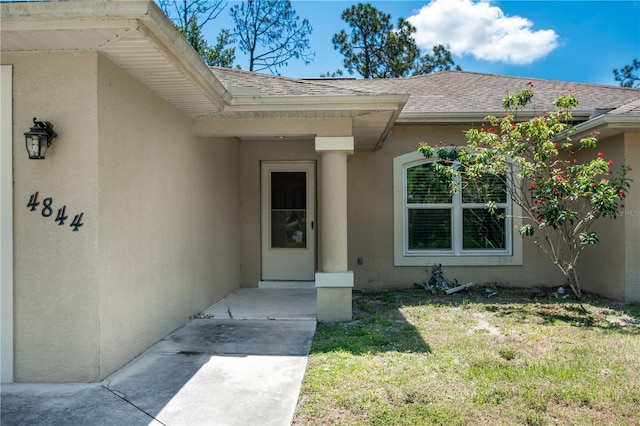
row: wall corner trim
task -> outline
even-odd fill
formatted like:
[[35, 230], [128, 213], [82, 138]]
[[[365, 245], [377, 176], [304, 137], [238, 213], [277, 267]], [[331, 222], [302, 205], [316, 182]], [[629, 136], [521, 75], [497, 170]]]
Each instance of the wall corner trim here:
[[12, 93], [13, 89], [12, 76], [13, 69], [12, 65], [0, 65], [0, 120], [3, 124], [0, 130], [0, 180], [2, 189], [0, 197], [0, 324], [0, 383], [10, 383], [14, 381], [14, 351], [13, 338], [14, 319], [13, 305], [14, 301], [13, 278], [13, 156]]

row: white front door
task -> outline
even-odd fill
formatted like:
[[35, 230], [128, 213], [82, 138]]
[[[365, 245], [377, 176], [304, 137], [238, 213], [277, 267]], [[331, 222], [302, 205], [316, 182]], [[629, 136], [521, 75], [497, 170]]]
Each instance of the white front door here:
[[262, 280], [311, 281], [315, 279], [316, 266], [315, 213], [315, 162], [263, 162], [261, 174], [261, 236]]

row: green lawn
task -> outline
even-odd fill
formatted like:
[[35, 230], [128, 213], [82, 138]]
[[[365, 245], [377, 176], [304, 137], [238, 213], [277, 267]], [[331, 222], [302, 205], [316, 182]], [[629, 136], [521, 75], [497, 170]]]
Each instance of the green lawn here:
[[354, 321], [341, 324], [319, 324], [312, 349], [293, 425], [513, 425], [517, 424], [640, 425], [640, 305], [625, 305], [587, 296], [581, 303], [552, 296], [530, 299], [531, 292], [501, 289], [490, 298], [491, 288], [473, 287], [467, 292], [447, 296], [416, 289], [378, 292], [353, 291]]

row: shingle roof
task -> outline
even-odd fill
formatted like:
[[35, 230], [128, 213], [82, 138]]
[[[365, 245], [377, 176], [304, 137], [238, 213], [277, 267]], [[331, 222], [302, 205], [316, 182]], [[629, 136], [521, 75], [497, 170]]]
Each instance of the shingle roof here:
[[533, 85], [534, 97], [532, 107], [537, 110], [550, 109], [554, 99], [572, 90], [576, 95], [580, 103], [577, 110], [610, 110], [640, 99], [640, 90], [613, 86], [598, 85], [497, 75], [455, 71], [437, 73], [399, 79], [335, 80], [331, 83], [340, 87], [362, 90], [407, 93], [411, 95], [404, 109], [405, 112], [460, 112], [503, 111], [502, 100], [506, 93], [516, 93], [525, 87], [530, 81]]
[[619, 115], [640, 115], [640, 99], [638, 99], [622, 106], [611, 111], [610, 114]]
[[302, 96], [325, 95], [392, 94], [410, 94], [409, 100], [402, 111], [406, 113], [430, 112], [441, 113], [489, 112], [494, 113], [503, 111], [502, 100], [506, 92], [517, 93], [531, 81], [535, 96], [531, 105], [533, 110], [540, 111], [552, 108], [553, 99], [570, 91], [575, 93], [580, 103], [576, 111], [614, 110], [629, 104], [628, 110], [615, 112], [618, 113], [635, 114], [639, 112], [640, 90], [621, 87], [519, 77], [456, 71], [449, 71], [419, 76], [395, 79], [299, 79], [262, 74], [225, 68], [211, 67], [212, 71], [221, 82], [228, 86], [258, 88], [261, 96]]
[[232, 87], [241, 88], [251, 87], [259, 89], [260, 96], [302, 96], [325, 95], [339, 95], [372, 94], [369, 91], [356, 88], [342, 87], [338, 85], [334, 85], [320, 80], [307, 80], [276, 76], [251, 72], [235, 69], [215, 67], [210, 67], [215, 76], [228, 88]]

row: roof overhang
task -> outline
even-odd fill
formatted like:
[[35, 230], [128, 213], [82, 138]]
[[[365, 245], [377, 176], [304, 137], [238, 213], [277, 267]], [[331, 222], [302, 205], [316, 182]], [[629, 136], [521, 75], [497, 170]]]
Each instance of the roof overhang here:
[[[195, 122], [195, 132], [201, 136], [233, 136], [245, 139], [263, 139], [273, 137], [294, 137], [297, 135], [286, 133], [289, 128], [301, 129], [296, 134], [310, 136], [341, 136], [354, 135], [355, 151], [373, 151], [381, 147], [408, 99], [408, 95], [389, 95], [371, 94], [365, 95], [291, 96], [234, 96], [230, 103], [224, 106], [224, 110], [209, 117], [203, 117]], [[256, 125], [258, 122], [250, 120], [261, 120], [262, 124]], [[341, 125], [346, 121], [350, 122], [348, 126]]]
[[103, 54], [190, 117], [209, 115], [222, 109], [226, 90], [158, 6], [152, 1], [67, 1], [63, 2], [43, 2], [1, 3], [2, 25], [0, 31], [2, 52], [24, 52], [97, 51]]
[[[595, 132], [599, 132], [599, 139], [607, 138], [618, 134], [630, 132], [640, 132], [640, 116], [636, 114], [616, 114], [606, 113], [593, 117], [593, 111], [585, 110], [573, 110], [572, 114], [573, 120], [577, 123], [571, 132], [571, 138], [578, 139], [590, 136]], [[486, 112], [402, 112], [396, 121], [396, 125], [476, 125], [486, 122], [486, 116], [501, 117], [505, 112], [488, 111]], [[540, 113], [532, 111], [520, 113], [522, 117], [531, 117]]]
[[571, 137], [576, 139], [586, 137], [595, 132], [599, 132], [598, 138], [602, 139], [623, 133], [636, 132], [640, 132], [640, 116], [636, 114], [628, 115], [604, 114], [591, 119], [576, 126], [571, 133]]
[[0, 47], [2, 52], [100, 52], [192, 119], [227, 120], [253, 118], [307, 118], [350, 117], [357, 149], [371, 150], [380, 147], [408, 99], [408, 95], [383, 95], [372, 93], [343, 95], [259, 96], [253, 88], [228, 88], [223, 85], [179, 32], [154, 1], [146, 0], [127, 1], [69, 1], [1, 3]]
[[[402, 112], [399, 116], [396, 124], [401, 125], [450, 124], [463, 124], [470, 125], [487, 122], [487, 116], [501, 117], [505, 115], [505, 110], [500, 111], [471, 111], [467, 112], [447, 111], [439, 111], [435, 112], [429, 111], [422, 111]], [[588, 120], [594, 111], [582, 110], [574, 110], [572, 113], [573, 119], [580, 122]], [[540, 111], [522, 111], [518, 114], [524, 119], [539, 115]]]

